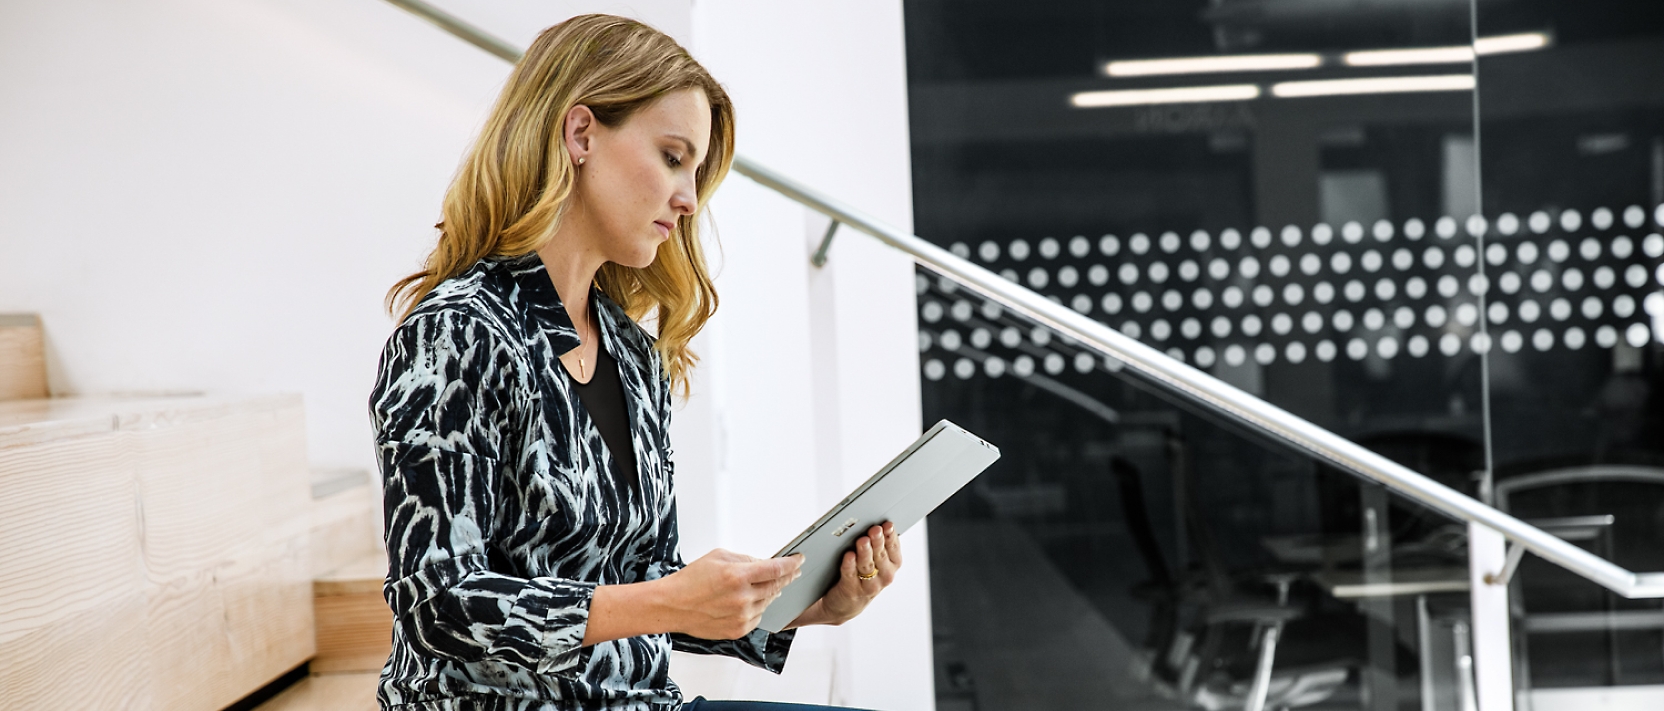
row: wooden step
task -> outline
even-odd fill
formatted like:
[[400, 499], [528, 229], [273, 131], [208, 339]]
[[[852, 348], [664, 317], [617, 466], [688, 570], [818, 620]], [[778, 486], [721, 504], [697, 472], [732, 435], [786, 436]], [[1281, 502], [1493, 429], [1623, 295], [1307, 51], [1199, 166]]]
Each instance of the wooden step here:
[[257, 707], [254, 711], [376, 711], [377, 707], [376, 690], [379, 679], [378, 673], [359, 672], [361, 673], [313, 674]]
[[387, 568], [386, 556], [379, 553], [363, 557], [315, 579], [313, 585], [316, 628], [316, 653], [310, 668], [317, 673], [349, 672], [379, 672], [390, 655], [393, 618], [382, 594]]
[[0, 401], [48, 397], [43, 331], [38, 317], [33, 314], [20, 314], [0, 313]]
[[107, 709], [218, 711], [310, 659], [315, 645], [309, 557], [309, 487], [303, 406], [298, 396], [246, 398], [76, 398], [0, 401], [0, 591], [0, 707], [10, 710]]
[[312, 470], [311, 489], [312, 493], [311, 524], [312, 578], [317, 578], [367, 557], [382, 556], [384, 550], [380, 532], [382, 504], [378, 487], [372, 485], [369, 473], [362, 469], [332, 469], [316, 468]]

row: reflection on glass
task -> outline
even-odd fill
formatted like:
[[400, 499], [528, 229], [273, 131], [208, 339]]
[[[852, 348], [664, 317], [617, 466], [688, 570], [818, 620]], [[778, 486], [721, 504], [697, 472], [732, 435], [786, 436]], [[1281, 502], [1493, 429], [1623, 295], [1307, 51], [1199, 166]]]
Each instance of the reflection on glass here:
[[[1496, 505], [1621, 565], [1659, 568], [1664, 544], [1664, 424], [1660, 409], [1660, 338], [1664, 315], [1659, 258], [1664, 251], [1664, 61], [1664, 12], [1656, 3], [1598, 1], [1583, 3], [1515, 2], [1477, 5], [1480, 34], [1536, 32], [1550, 37], [1553, 45], [1541, 51], [1479, 57], [1478, 65], [1483, 208], [1496, 225], [1487, 238], [1500, 247], [1493, 298], [1510, 309], [1514, 320], [1492, 319], [1502, 347], [1489, 358]], [[1657, 600], [1630, 602], [1539, 561], [1526, 560], [1512, 586], [1516, 684], [1521, 701], [1542, 707], [1589, 708], [1620, 696], [1637, 708], [1664, 708], [1664, 609]]]

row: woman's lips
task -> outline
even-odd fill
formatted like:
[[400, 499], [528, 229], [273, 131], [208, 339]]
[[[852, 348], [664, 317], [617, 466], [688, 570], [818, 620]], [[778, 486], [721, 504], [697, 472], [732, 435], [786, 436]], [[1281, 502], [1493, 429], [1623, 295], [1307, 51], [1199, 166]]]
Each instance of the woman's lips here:
[[662, 238], [668, 238], [673, 230], [672, 225], [662, 221], [655, 221], [654, 224], [659, 230]]

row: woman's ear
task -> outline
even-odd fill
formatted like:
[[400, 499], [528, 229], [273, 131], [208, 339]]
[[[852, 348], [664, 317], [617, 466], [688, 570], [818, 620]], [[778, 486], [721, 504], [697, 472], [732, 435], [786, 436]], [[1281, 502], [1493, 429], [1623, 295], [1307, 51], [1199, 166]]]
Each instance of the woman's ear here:
[[562, 126], [563, 140], [569, 153], [575, 161], [586, 157], [591, 149], [596, 123], [595, 116], [589, 107], [579, 104], [572, 107], [565, 115]]

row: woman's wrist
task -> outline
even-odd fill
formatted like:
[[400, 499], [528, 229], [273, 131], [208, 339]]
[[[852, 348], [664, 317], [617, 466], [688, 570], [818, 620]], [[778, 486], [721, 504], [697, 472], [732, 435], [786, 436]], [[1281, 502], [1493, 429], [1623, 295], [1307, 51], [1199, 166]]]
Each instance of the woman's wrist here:
[[591, 600], [589, 617], [583, 642], [585, 646], [636, 636], [670, 633], [679, 631], [677, 610], [671, 602], [671, 595], [666, 577], [638, 583], [597, 586]]

